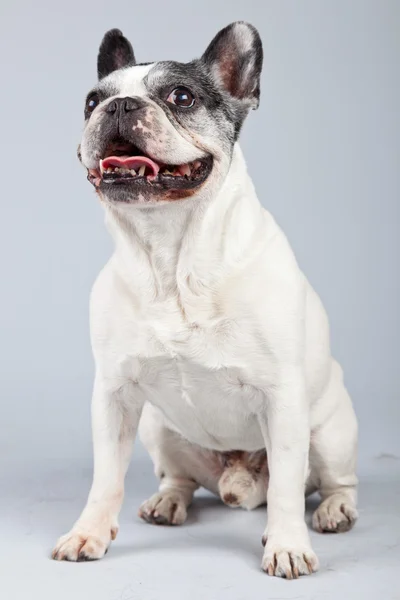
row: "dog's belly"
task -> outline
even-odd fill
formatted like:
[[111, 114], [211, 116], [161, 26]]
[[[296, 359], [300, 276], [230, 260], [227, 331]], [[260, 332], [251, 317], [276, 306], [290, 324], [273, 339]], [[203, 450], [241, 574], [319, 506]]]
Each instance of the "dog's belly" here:
[[156, 406], [163, 415], [166, 426], [181, 434], [187, 440], [203, 447], [218, 450], [242, 449], [250, 451], [259, 449], [265, 445], [255, 414], [255, 405], [259, 402], [261, 392], [253, 387], [242, 382], [238, 370], [226, 368], [210, 369], [193, 361], [180, 357], [159, 357], [143, 361], [137, 381], [137, 392], [142, 395], [142, 399]]

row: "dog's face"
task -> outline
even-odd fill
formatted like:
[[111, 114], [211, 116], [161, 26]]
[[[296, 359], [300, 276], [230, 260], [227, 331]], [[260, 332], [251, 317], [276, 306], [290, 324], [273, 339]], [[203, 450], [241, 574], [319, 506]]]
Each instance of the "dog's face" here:
[[105, 202], [129, 205], [153, 206], [171, 201], [214, 196], [229, 170], [233, 147], [249, 109], [258, 107], [260, 88], [260, 76], [262, 64], [262, 47], [258, 32], [251, 26], [242, 22], [229, 25], [216, 36], [202, 57], [189, 63], [159, 62], [148, 64], [136, 64], [131, 45], [119, 30], [111, 30], [104, 37], [98, 55], [98, 84], [87, 96], [85, 107], [85, 129], [78, 154], [88, 173], [88, 178]]

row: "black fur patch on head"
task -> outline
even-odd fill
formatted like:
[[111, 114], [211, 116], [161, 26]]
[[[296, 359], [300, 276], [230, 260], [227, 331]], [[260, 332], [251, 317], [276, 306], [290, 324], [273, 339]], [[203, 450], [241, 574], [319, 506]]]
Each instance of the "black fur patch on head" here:
[[262, 42], [257, 30], [250, 24], [243, 22], [235, 22], [220, 31], [211, 42], [201, 59], [208, 68], [219, 86], [232, 97], [246, 102], [252, 108], [258, 108], [260, 93], [260, 78], [263, 60]]
[[[185, 128], [190, 131], [197, 132], [206, 136], [212, 134], [217, 135], [220, 142], [232, 146], [236, 140], [248, 110], [248, 105], [225, 93], [212, 76], [209, 68], [200, 58], [187, 63], [181, 63], [173, 61], [157, 62], [146, 78], [145, 82], [151, 98], [156, 102], [160, 104], [164, 111]], [[179, 108], [164, 102], [173, 89], [181, 86], [188, 88], [194, 96], [195, 102], [192, 108], [188, 109]]]
[[99, 49], [97, 64], [98, 75], [99, 81], [114, 71], [121, 68], [135, 65], [135, 59], [133, 50], [131, 44], [123, 35], [119, 29], [112, 29], [105, 34]]
[[217, 86], [215, 85], [208, 72], [198, 59], [187, 63], [181, 63], [174, 61], [167, 61], [157, 62], [154, 68], [147, 77], [146, 82], [150, 92], [161, 98], [167, 97], [169, 92], [175, 87], [183, 86], [189, 88], [193, 93], [196, 99], [194, 110], [203, 105], [208, 111], [213, 111], [224, 107], [224, 98]]

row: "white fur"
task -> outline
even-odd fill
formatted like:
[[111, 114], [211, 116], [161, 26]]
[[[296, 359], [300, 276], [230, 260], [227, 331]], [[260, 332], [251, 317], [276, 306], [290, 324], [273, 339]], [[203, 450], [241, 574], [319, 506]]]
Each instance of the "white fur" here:
[[200, 484], [215, 490], [217, 479], [210, 467], [202, 469], [202, 455], [198, 450], [267, 449], [270, 475], [268, 494], [268, 521], [263, 567], [269, 574], [291, 577], [315, 571], [319, 563], [311, 547], [304, 516], [304, 495], [306, 476], [310, 468], [309, 486], [318, 488], [324, 501], [314, 519], [317, 527], [334, 529], [340, 515], [356, 519], [356, 455], [357, 425], [349, 397], [343, 383], [341, 368], [330, 355], [328, 321], [320, 300], [303, 275], [284, 235], [270, 214], [260, 206], [237, 144], [228, 174], [213, 202], [196, 202], [195, 198], [146, 210], [129, 206], [116, 208], [106, 204], [107, 222], [116, 244], [115, 253], [96, 280], [91, 297], [91, 336], [96, 365], [96, 378], [93, 397], [94, 479], [86, 508], [70, 533], [59, 540], [53, 556], [60, 559], [101, 558], [115, 535], [130, 451], [144, 406], [141, 435], [152, 456], [158, 474], [164, 474], [158, 496], [149, 502], [151, 511], [159, 504], [167, 512], [176, 505], [176, 522], [183, 522], [195, 488]]

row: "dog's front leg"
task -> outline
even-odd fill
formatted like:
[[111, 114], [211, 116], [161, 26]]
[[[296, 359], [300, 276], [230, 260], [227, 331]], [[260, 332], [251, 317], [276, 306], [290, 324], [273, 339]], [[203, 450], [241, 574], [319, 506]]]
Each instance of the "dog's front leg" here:
[[263, 537], [265, 548], [262, 564], [263, 569], [270, 575], [293, 578], [311, 573], [318, 569], [318, 560], [311, 547], [307, 528], [304, 517], [305, 505], [305, 481], [307, 472], [310, 434], [309, 417], [309, 407], [306, 399], [304, 377], [301, 368], [291, 368], [281, 372], [280, 383], [268, 394], [268, 398], [259, 415], [259, 419], [267, 450], [270, 475], [267, 497], [268, 505], [268, 525]]
[[133, 441], [137, 430], [143, 403], [135, 402], [134, 395], [130, 393], [132, 384], [128, 383], [117, 390], [108, 389], [102, 376], [96, 375], [92, 404], [92, 420], [94, 459], [94, 469], [93, 482], [86, 506], [70, 532], [59, 539], [51, 556], [57, 560], [82, 561], [99, 559], [104, 556], [111, 541], [116, 537], [118, 530], [118, 517], [124, 494], [124, 479], [129, 463]]

